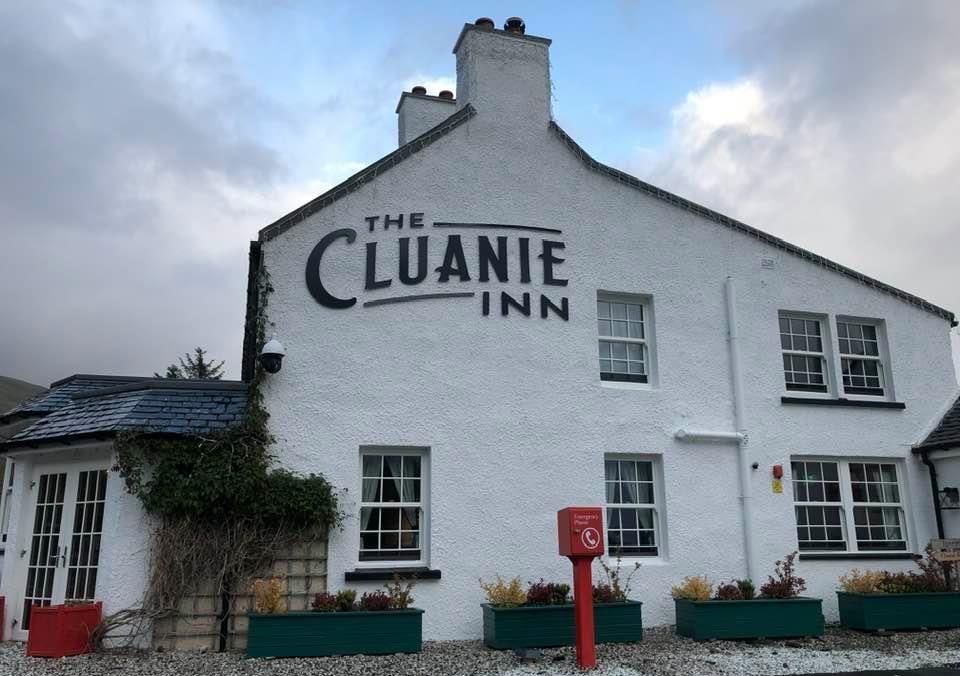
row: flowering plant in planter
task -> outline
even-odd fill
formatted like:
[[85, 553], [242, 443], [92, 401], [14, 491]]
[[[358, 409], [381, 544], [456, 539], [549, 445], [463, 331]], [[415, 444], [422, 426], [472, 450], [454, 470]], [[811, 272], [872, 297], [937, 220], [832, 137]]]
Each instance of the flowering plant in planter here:
[[795, 573], [796, 551], [775, 562], [775, 571], [760, 588], [760, 596], [756, 597], [754, 583], [749, 578], [718, 584], [715, 593], [711, 582], [704, 576], [688, 576], [671, 590], [677, 612], [677, 633], [698, 640], [722, 638], [763, 638], [797, 636], [817, 636], [823, 634], [823, 619], [820, 599], [803, 598], [799, 595], [805, 588], [805, 581]]
[[[572, 645], [574, 640], [574, 616], [569, 584], [540, 580], [528, 583], [525, 590], [520, 578], [505, 579], [498, 575], [493, 582], [479, 581], [488, 601], [482, 605], [484, 641], [487, 646], [499, 649], [546, 647]], [[642, 639], [641, 603], [628, 600], [631, 579], [639, 564], [635, 565], [630, 575], [625, 580], [621, 577], [619, 565], [612, 567], [600, 561], [607, 578], [593, 586], [592, 597], [594, 602], [595, 638], [598, 643], [636, 641]]]
[[925, 558], [916, 555], [915, 561], [920, 570], [901, 572], [878, 571], [854, 569], [839, 579], [838, 602], [841, 624], [854, 629], [869, 630], [948, 628], [960, 626], [960, 592], [951, 589], [957, 579], [955, 563], [937, 561], [928, 545]]
[[342, 589], [335, 594], [327, 592], [316, 594], [311, 605], [311, 611], [286, 613], [262, 612], [267, 606], [256, 605], [258, 612], [249, 615], [248, 655], [254, 657], [299, 656], [303, 657], [354, 654], [388, 654], [402, 652], [420, 652], [422, 645], [422, 610], [411, 607], [413, 582], [405, 582], [395, 576], [393, 582], [385, 586], [385, 590], [366, 591], [358, 599], [356, 590]]

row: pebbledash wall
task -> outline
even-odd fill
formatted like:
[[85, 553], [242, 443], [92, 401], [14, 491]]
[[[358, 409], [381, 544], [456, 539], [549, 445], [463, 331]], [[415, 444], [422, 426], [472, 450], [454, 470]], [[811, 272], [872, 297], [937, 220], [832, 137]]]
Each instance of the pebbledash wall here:
[[[605, 456], [653, 458], [658, 495], [658, 556], [644, 557], [632, 589], [651, 625], [674, 621], [669, 588], [685, 575], [705, 574], [715, 581], [746, 575], [736, 441], [678, 441], [677, 430], [736, 431], [724, 285], [733, 284], [741, 353], [746, 454], [758, 467], [750, 473], [757, 583], [764, 581], [775, 560], [798, 548], [790, 461], [804, 456], [875, 459], [897, 464], [909, 552], [920, 551], [935, 533], [928, 474], [909, 450], [934, 424], [957, 389], [949, 341], [950, 313], [836, 269], [685, 203], [597, 166], [551, 121], [548, 40], [467, 24], [457, 42], [457, 106], [438, 102], [452, 117], [400, 154], [261, 231], [262, 262], [274, 288], [266, 313], [287, 353], [281, 372], [266, 377], [264, 392], [282, 463], [300, 472], [320, 471], [345, 491], [346, 524], [329, 541], [328, 586], [372, 589], [383, 583], [346, 581], [351, 572], [392, 565], [358, 561], [362, 449], [422, 450], [429, 468], [423, 487], [424, 565], [443, 577], [419, 582], [415, 594], [428, 639], [477, 638], [481, 629], [479, 578], [568, 579], [571, 565], [557, 554], [556, 511], [564, 506], [605, 504]], [[884, 402], [905, 408], [782, 403], [782, 397], [805, 396], [785, 389], [778, 318], [783, 311], [821, 316], [835, 355], [837, 315], [878, 320], [888, 351]], [[649, 383], [601, 381], [598, 363], [598, 292], [634, 295], [648, 301]], [[866, 563], [851, 558], [800, 561], [810, 595], [823, 597], [828, 618], [836, 618], [835, 580], [852, 567], [910, 568], [911, 562], [892, 556]], [[490, 272], [482, 282], [478, 254], [479, 237], [507, 237], [508, 282]], [[429, 258], [424, 281], [403, 284], [398, 264], [402, 238], [408, 238], [409, 274], [416, 277], [418, 238], [426, 238]], [[517, 301], [530, 294], [530, 316], [500, 304], [504, 292]], [[453, 293], [470, 295], [379, 304], [394, 297]], [[784, 492], [772, 491], [772, 466], [786, 468]], [[521, 238], [529, 239], [529, 282], [521, 273]], [[462, 271], [451, 236], [460, 236], [468, 278]], [[349, 307], [328, 307], [323, 292], [349, 303]], [[805, 395], [841, 403], [836, 383], [829, 395]], [[541, 295], [555, 305], [541, 312]]]

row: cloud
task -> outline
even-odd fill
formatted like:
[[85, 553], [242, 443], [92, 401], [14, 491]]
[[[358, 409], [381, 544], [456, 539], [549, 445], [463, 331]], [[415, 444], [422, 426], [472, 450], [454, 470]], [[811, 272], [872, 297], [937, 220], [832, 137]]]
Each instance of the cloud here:
[[263, 114], [283, 121], [283, 113], [242, 83], [233, 67], [219, 19], [203, 6], [186, 3], [141, 3], [102, 8], [91, 3], [5, 3], [0, 10], [0, 97], [4, 102], [4, 122], [0, 127], [0, 206], [3, 339], [0, 343], [0, 372], [43, 383], [79, 370], [139, 374], [161, 369], [179, 353], [201, 344], [237, 370], [242, 333], [246, 245], [257, 229], [277, 216], [277, 204], [294, 206], [283, 162], [274, 150], [251, 139], [250, 121]]
[[765, 14], [761, 20], [742, 24], [733, 49], [743, 65], [744, 76], [732, 82], [715, 82], [691, 92], [673, 110], [670, 140], [654, 162], [646, 155], [636, 162], [654, 182], [958, 312], [960, 287], [957, 283], [957, 248], [960, 231], [960, 192], [956, 189], [960, 168], [960, 45], [955, 38], [955, 27], [960, 24], [960, 4], [943, 2], [906, 3], [879, 1], [868, 4], [809, 2]]

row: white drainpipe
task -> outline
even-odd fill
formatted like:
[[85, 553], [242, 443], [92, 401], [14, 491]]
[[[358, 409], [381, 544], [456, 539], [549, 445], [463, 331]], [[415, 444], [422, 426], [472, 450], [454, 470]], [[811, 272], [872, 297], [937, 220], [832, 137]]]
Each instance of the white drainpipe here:
[[756, 568], [752, 537], [753, 520], [752, 516], [751, 465], [748, 455], [744, 407], [739, 334], [737, 321], [734, 282], [732, 277], [727, 277], [725, 285], [726, 309], [728, 328], [728, 340], [731, 368], [731, 375], [734, 405], [734, 424], [738, 434], [743, 435], [737, 440], [741, 507], [747, 578], [757, 581], [754, 575]]
[[755, 564], [752, 537], [751, 463], [747, 455], [748, 436], [744, 420], [743, 390], [738, 331], [735, 306], [735, 291], [732, 277], [727, 277], [725, 284], [726, 313], [728, 328], [728, 342], [730, 358], [735, 432], [717, 431], [707, 431], [678, 429], [674, 434], [675, 438], [681, 441], [696, 442], [733, 442], [737, 444], [738, 452], [738, 468], [743, 536], [746, 565], [746, 574], [749, 579], [754, 580]]

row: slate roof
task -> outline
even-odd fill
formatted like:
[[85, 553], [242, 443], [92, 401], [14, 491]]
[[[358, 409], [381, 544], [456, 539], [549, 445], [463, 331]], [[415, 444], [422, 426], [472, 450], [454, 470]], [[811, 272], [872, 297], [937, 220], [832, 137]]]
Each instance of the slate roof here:
[[952, 448], [960, 448], [960, 398], [958, 398], [944, 416], [938, 425], [921, 444], [917, 445], [913, 450], [920, 451], [925, 451]]
[[162, 434], [179, 434], [183, 435], [208, 433], [239, 422], [247, 404], [247, 384], [234, 381], [141, 379], [108, 387], [99, 387], [72, 395], [67, 403], [53, 411], [7, 441], [5, 447], [68, 442], [75, 439], [108, 437], [122, 430], [139, 430]]
[[71, 403], [73, 395], [94, 390], [148, 380], [146, 377], [76, 374], [66, 378], [52, 383], [49, 390], [45, 390], [21, 403], [0, 416], [5, 422], [9, 419], [20, 417], [43, 416], [61, 408]]

